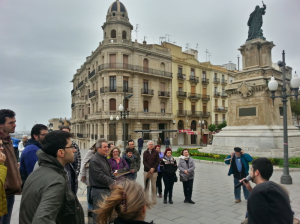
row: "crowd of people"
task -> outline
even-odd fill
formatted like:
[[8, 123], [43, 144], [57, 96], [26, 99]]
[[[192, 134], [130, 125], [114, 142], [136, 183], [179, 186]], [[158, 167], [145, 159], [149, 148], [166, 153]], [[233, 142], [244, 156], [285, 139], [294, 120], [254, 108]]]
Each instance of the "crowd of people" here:
[[[46, 126], [38, 124], [31, 129], [31, 139], [24, 139], [19, 168], [12, 141], [9, 134], [14, 132], [16, 125], [15, 113], [10, 110], [0, 110], [0, 224], [10, 224], [15, 196], [22, 194], [19, 217], [19, 224], [61, 223], [84, 224], [84, 211], [76, 195], [78, 188], [78, 178], [87, 185], [88, 216], [92, 216], [94, 224], [105, 224], [112, 221], [117, 224], [138, 223], [145, 223], [146, 210], [157, 204], [156, 197], [163, 198], [163, 203], [173, 204], [173, 187], [175, 182], [181, 181], [183, 186], [184, 203], [196, 204], [192, 199], [193, 185], [195, 174], [195, 162], [189, 155], [188, 149], [183, 150], [178, 161], [172, 156], [172, 150], [169, 146], [162, 154], [160, 145], [155, 146], [153, 141], [147, 141], [147, 148], [143, 153], [143, 171], [144, 187], [136, 182], [137, 174], [141, 167], [141, 154], [140, 145], [136, 151], [133, 139], [128, 141], [128, 147], [121, 152], [119, 148], [109, 143], [104, 139], [100, 139], [89, 149], [81, 163], [81, 155], [77, 144], [73, 142], [69, 127], [61, 126], [59, 131], [48, 132]], [[255, 160], [239, 147], [235, 147], [233, 152], [224, 162], [230, 165], [228, 175], [233, 174], [235, 185], [242, 183], [245, 199], [248, 200], [245, 223], [263, 224], [268, 223], [292, 224], [294, 220], [288, 193], [283, 187], [269, 180], [273, 172], [273, 165], [269, 159], [261, 158]], [[241, 201], [241, 189], [236, 188], [234, 194], [237, 204]], [[246, 179], [248, 175], [257, 186], [252, 189], [250, 184]], [[252, 160], [252, 166], [249, 173], [249, 164]], [[175, 173], [179, 170], [179, 176]]]

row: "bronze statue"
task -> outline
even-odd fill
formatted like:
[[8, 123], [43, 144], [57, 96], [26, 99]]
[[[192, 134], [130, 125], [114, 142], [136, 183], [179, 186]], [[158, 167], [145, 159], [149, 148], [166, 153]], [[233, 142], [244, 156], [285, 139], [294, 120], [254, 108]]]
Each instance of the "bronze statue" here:
[[248, 37], [247, 41], [252, 39], [259, 38], [266, 40], [265, 39], [262, 34], [262, 29], [261, 29], [263, 22], [262, 16], [265, 14], [266, 6], [262, 1], [263, 5], [263, 8], [261, 8], [257, 5], [255, 9], [250, 15], [250, 17], [247, 24], [249, 26]]

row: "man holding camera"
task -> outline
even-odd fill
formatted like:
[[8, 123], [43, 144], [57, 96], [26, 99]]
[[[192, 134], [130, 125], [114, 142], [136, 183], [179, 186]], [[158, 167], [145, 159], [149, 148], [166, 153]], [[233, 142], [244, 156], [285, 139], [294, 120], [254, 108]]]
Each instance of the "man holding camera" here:
[[[253, 159], [249, 154], [245, 153], [244, 153], [242, 149], [238, 147], [234, 147], [234, 152], [232, 152], [230, 156], [229, 154], [225, 160], [225, 163], [230, 165], [230, 166], [228, 174], [229, 177], [232, 173], [233, 174], [234, 180], [234, 186], [235, 186], [240, 183], [239, 182], [239, 181], [247, 176], [249, 172], [249, 164]], [[239, 187], [234, 189], [235, 201], [235, 203], [240, 203], [241, 201], [241, 187]], [[245, 200], [249, 200], [248, 199], [250, 193], [247, 189], [246, 186], [243, 186], [243, 189]]]

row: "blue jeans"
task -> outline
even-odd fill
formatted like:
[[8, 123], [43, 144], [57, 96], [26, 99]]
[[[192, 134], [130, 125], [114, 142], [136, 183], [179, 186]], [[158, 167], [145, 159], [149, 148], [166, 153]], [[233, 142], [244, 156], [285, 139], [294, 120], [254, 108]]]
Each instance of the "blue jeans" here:
[[[87, 203], [88, 201], [90, 189], [90, 186], [87, 186]], [[88, 203], [88, 210], [92, 210], [93, 209], [93, 205]]]
[[15, 197], [14, 195], [6, 198], [7, 200], [7, 211], [8, 213], [0, 218], [0, 223], [3, 224], [10, 224], [11, 218], [13, 207], [15, 201]]
[[[236, 189], [234, 187], [234, 191], [235, 199], [237, 200], [241, 200], [241, 188], [243, 187], [243, 189], [245, 200], [248, 200], [250, 193], [246, 187], [247, 186], [242, 185], [242, 187], [240, 187]], [[238, 183], [239, 185], [239, 179], [234, 178], [234, 185], [235, 187]]]
[[142, 146], [138, 146], [138, 150], [140, 155], [141, 155], [142, 149], [143, 147]]

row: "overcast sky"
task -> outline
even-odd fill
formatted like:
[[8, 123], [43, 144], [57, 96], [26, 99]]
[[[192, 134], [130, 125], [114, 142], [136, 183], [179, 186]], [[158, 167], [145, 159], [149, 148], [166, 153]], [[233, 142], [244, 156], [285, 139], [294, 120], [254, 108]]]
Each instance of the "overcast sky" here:
[[[102, 26], [105, 21], [107, 10], [113, 1], [109, 0], [32, 0], [28, 1], [20, 0], [0, 0], [0, 108], [8, 108], [16, 111], [17, 131], [30, 130], [34, 122], [47, 124], [50, 118], [64, 117], [71, 118], [71, 95], [72, 85], [70, 81], [87, 56], [96, 49], [102, 39]], [[230, 61], [237, 63], [238, 48], [246, 42], [248, 29], [247, 22], [250, 14], [254, 9], [256, 5], [262, 6], [261, 1], [255, 0], [155, 0], [122, 0], [129, 13], [129, 19], [134, 28], [139, 24], [138, 41], [142, 43], [142, 38], [146, 35], [148, 43], [158, 43], [160, 36], [170, 35], [170, 42], [175, 42], [184, 49], [188, 42], [193, 49], [198, 43], [199, 58], [202, 62], [206, 61], [205, 49], [209, 49], [212, 55], [210, 61], [214, 64], [224, 64]], [[268, 41], [273, 41], [275, 45], [272, 52], [272, 59], [274, 63], [281, 59], [281, 51], [286, 50], [286, 63], [300, 74], [300, 31], [299, 27], [300, 15], [300, 0], [264, 0], [267, 7], [266, 13], [263, 19], [264, 23], [262, 28]], [[133, 30], [132, 38], [136, 39], [136, 34]]]

